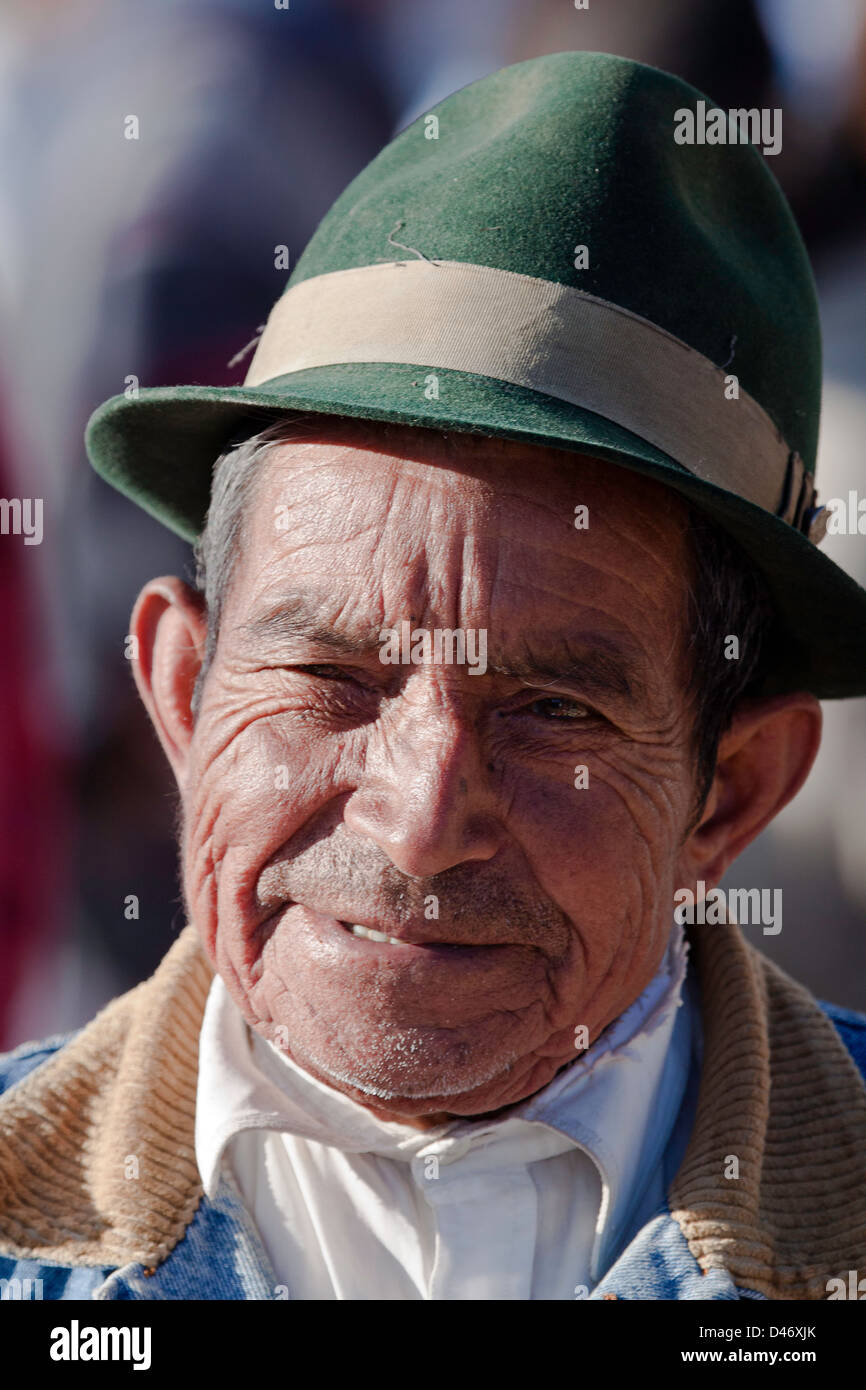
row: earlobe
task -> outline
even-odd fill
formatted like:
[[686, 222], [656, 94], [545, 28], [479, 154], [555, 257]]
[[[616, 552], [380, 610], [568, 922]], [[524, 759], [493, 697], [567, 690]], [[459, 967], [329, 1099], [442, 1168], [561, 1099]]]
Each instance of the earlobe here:
[[191, 705], [196, 679], [204, 657], [207, 632], [207, 623], [203, 597], [176, 576], [166, 576], [149, 581], [141, 591], [134, 607], [129, 629], [133, 650], [133, 672], [137, 687], [180, 787], [184, 782], [189, 744], [192, 736], [194, 721]]
[[720, 742], [715, 775], [700, 822], [684, 844], [679, 860], [683, 883], [702, 878], [709, 887], [717, 884], [731, 864], [798, 792], [812, 767], [820, 744], [822, 713], [818, 700], [806, 691], [788, 695], [743, 701]]

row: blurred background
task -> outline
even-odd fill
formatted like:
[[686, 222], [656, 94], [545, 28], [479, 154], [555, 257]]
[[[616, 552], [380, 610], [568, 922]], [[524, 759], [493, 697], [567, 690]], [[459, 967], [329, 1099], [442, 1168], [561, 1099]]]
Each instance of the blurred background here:
[[[0, 1049], [80, 1026], [112, 997], [150, 973], [184, 923], [173, 832], [175, 801], [169, 770], [136, 694], [124, 647], [129, 615], [142, 582], [165, 571], [191, 577], [191, 549], [99, 480], [86, 460], [81, 436], [90, 412], [134, 375], [142, 386], [188, 383], [239, 384], [248, 364], [226, 365], [263, 323], [287, 276], [274, 268], [274, 246], [288, 245], [292, 266], [330, 203], [391, 136], [453, 90], [511, 62], [559, 50], [603, 50], [671, 69], [727, 107], [783, 107], [783, 150], [769, 162], [794, 207], [818, 277], [825, 336], [826, 381], [818, 479], [821, 501], [859, 487], [866, 434], [866, 3], [862, 0], [596, 0], [579, 10], [568, 0], [291, 0], [289, 9], [260, 0], [3, 0], [0, 17], [0, 497], [44, 498], [44, 541], [38, 546], [3, 537], [0, 554]], [[731, 870], [725, 885], [783, 887], [785, 925], [776, 938], [745, 927], [748, 937], [820, 997], [866, 1010], [866, 700], [825, 703], [825, 744], [805, 790]], [[823, 548], [862, 583], [866, 582], [866, 537], [828, 537]], [[123, 138], [124, 120], [137, 115], [141, 138]]]

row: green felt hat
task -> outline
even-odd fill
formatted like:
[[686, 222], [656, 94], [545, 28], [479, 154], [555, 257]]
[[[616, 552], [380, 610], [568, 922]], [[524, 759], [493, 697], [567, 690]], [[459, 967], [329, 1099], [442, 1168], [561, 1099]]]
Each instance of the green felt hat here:
[[314, 412], [525, 440], [591, 455], [667, 483], [730, 532], [763, 572], [776, 605], [775, 660], [767, 690], [809, 689], [822, 698], [866, 693], [866, 592], [817, 549], [826, 521], [813, 487], [821, 387], [821, 345], [815, 289], [807, 255], [784, 196], [747, 130], [680, 79], [631, 60], [598, 53], [558, 53], [510, 66], [453, 94], [398, 135], [350, 184], [321, 222], [270, 315], [243, 385], [156, 387], [110, 398], [93, 413], [85, 433], [89, 458], [100, 475], [184, 538], [195, 539], [207, 513], [213, 464], [231, 437], [272, 420], [274, 410]]

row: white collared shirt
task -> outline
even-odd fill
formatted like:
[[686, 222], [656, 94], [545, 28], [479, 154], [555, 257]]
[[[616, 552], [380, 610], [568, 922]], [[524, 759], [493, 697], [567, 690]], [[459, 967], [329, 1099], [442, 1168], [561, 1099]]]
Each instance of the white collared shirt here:
[[222, 1163], [228, 1163], [287, 1297], [303, 1300], [558, 1300], [587, 1297], [630, 1237], [664, 1200], [662, 1157], [683, 1097], [697, 1020], [695, 1000], [683, 992], [688, 947], [681, 928], [675, 925], [660, 970], [640, 996], [579, 1058], [538, 1092], [496, 1119], [456, 1120], [430, 1131], [375, 1118], [365, 1107], [313, 1077], [247, 1026], [218, 974], [213, 981], [201, 1026], [195, 1136], [196, 1159], [207, 1195], [215, 1196]]

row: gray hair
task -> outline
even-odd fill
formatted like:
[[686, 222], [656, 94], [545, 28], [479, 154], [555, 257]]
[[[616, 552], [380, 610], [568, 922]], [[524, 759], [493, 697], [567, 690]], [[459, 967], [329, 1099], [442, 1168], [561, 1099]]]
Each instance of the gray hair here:
[[204, 684], [215, 655], [223, 612], [238, 555], [242, 549], [244, 518], [250, 514], [255, 494], [255, 485], [272, 450], [282, 443], [304, 437], [304, 428], [284, 416], [251, 436], [232, 443], [218, 458], [213, 469], [209, 507], [204, 527], [194, 545], [195, 587], [204, 597], [208, 624], [205, 656], [195, 684], [191, 705], [193, 715], [197, 717]]
[[[720, 740], [732, 720], [737, 703], [747, 695], [758, 693], [765, 673], [768, 642], [775, 611], [763, 578], [733, 538], [683, 496], [694, 569], [688, 591], [688, 649], [691, 653], [690, 680], [686, 695], [693, 705], [693, 745], [697, 777], [695, 825], [712, 783]], [[254, 501], [256, 481], [264, 474], [263, 464], [279, 445], [308, 439], [328, 417], [282, 415], [267, 427], [227, 447], [214, 466], [210, 503], [205, 525], [194, 547], [195, 585], [204, 598], [208, 622], [206, 651], [192, 697], [192, 713], [197, 718], [204, 683], [216, 652], [222, 614], [238, 554], [242, 548], [244, 521]], [[375, 422], [377, 438], [385, 442], [405, 427]], [[733, 635], [738, 638], [739, 656], [736, 660], [721, 659], [727, 637]]]

